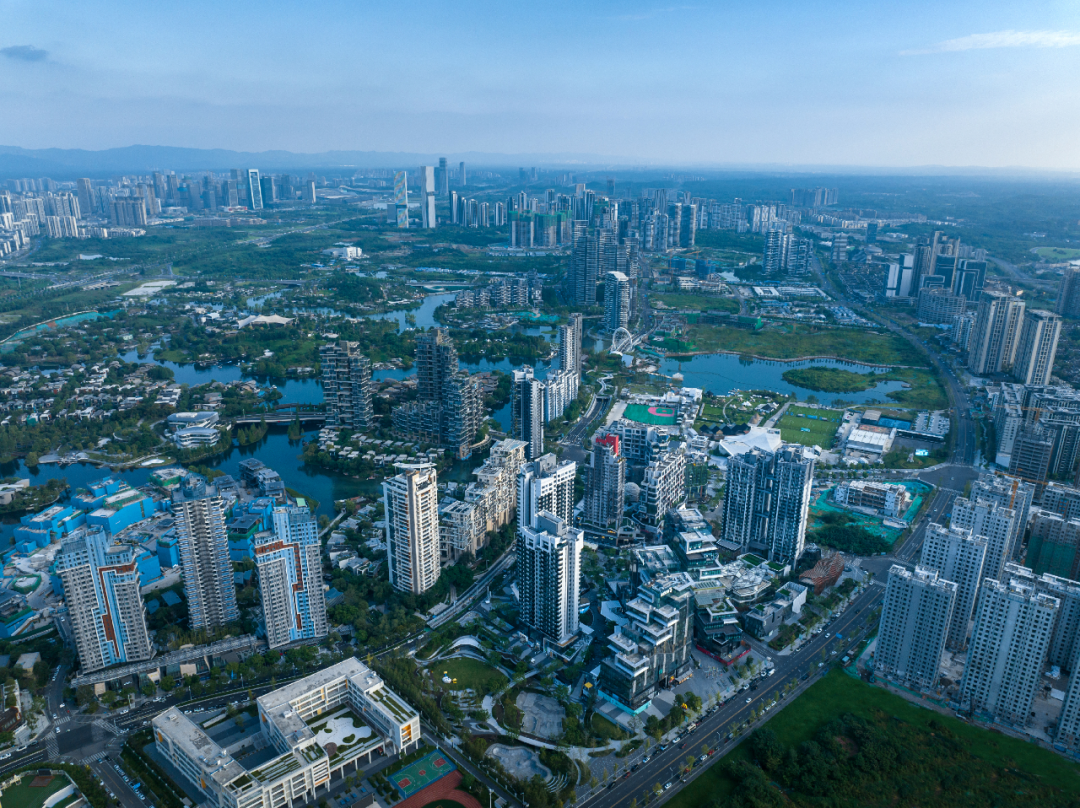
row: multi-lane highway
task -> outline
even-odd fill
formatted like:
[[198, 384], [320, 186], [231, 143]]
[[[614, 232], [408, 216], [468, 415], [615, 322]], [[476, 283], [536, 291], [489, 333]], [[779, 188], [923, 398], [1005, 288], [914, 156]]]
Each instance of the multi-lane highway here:
[[[641, 804], [658, 782], [662, 786], [670, 782], [673, 786], [664, 792], [665, 799], [676, 793], [681, 785], [679, 772], [689, 755], [699, 760], [703, 745], [719, 750], [702, 765], [711, 765], [738, 741], [726, 741], [727, 735], [746, 722], [754, 708], [781, 696], [789, 682], [799, 682], [825, 671], [868, 634], [874, 624], [873, 612], [884, 596], [884, 587], [875, 582], [870, 584], [820, 635], [811, 639], [797, 652], [784, 656], [773, 654], [776, 673], [758, 682], [757, 689], [738, 693], [727, 703], [699, 721], [696, 729], [663, 749], [656, 747], [646, 751], [642, 750], [625, 760], [625, 764], [638, 767], [627, 775], [621, 775], [605, 784], [580, 804], [594, 808], [612, 808], [629, 805], [634, 798]], [[772, 709], [778, 710], [796, 694], [791, 694]], [[694, 768], [691, 778], [699, 771]]]

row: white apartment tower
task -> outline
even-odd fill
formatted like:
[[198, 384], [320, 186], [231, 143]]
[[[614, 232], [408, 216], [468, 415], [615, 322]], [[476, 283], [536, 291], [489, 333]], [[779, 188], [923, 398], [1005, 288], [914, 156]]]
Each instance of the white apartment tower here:
[[1025, 311], [1017, 348], [1016, 358], [1013, 367], [1013, 376], [1020, 383], [1031, 385], [1049, 385], [1051, 377], [1062, 325], [1061, 316], [1045, 310], [1036, 309]]
[[625, 475], [626, 461], [620, 452], [619, 437], [613, 434], [594, 437], [588, 464], [586, 468], [584, 514], [584, 521], [595, 529], [616, 533], [620, 527], [625, 501]]
[[1010, 555], [1008, 561], [1017, 559], [1021, 550], [1023, 534], [1028, 522], [1030, 510], [1035, 494], [1035, 485], [1012, 476], [983, 474], [973, 484], [968, 497], [972, 500], [986, 500], [1015, 511], [1017, 516], [1014, 526], [1014, 534], [1009, 541]]
[[980, 592], [972, 639], [961, 683], [960, 705], [975, 714], [989, 715], [997, 721], [1024, 727], [1028, 722], [1035, 691], [1040, 679], [1059, 603], [1058, 599], [1036, 591], [1035, 587], [1016, 579], [1001, 582], [990, 579], [984, 583]]
[[431, 464], [399, 465], [401, 473], [383, 482], [384, 506], [386, 518], [389, 579], [392, 586], [401, 591], [419, 594], [435, 586], [440, 574], [440, 534], [436, 469]]
[[969, 531], [953, 527], [946, 528], [938, 524], [930, 524], [925, 534], [920, 561], [922, 567], [936, 570], [943, 579], [957, 584], [957, 597], [946, 642], [948, 648], [959, 651], [965, 649], [968, 627], [980, 583], [986, 555], [986, 541], [980, 537], [973, 537]]
[[321, 638], [329, 632], [322, 576], [321, 552], [317, 521], [308, 508], [301, 506], [276, 507], [272, 513], [273, 531], [256, 535], [254, 550], [268, 646], [274, 648], [299, 640]]
[[561, 370], [574, 372], [580, 380], [581, 369], [581, 344], [583, 329], [583, 322], [582, 315], [578, 313], [570, 314], [570, 323], [559, 326], [558, 347], [559, 364]]
[[579, 615], [580, 559], [584, 541], [584, 532], [551, 513], [539, 511], [533, 525], [520, 527], [516, 546], [517, 558], [517, 579], [520, 598], [520, 617], [525, 624], [562, 646], [571, 640], [579, 629]]
[[574, 485], [577, 467], [574, 461], [558, 462], [554, 454], [547, 454], [521, 466], [518, 476], [517, 517], [519, 529], [534, 526], [539, 513], [545, 511], [572, 525], [574, 506]]
[[64, 539], [56, 559], [56, 568], [64, 586], [64, 597], [72, 627], [82, 673], [86, 674], [117, 664], [149, 660], [153, 654], [146, 623], [146, 611], [140, 592], [140, 582], [132, 547], [128, 545], [114, 545], [102, 530], [97, 530]]
[[914, 573], [899, 565], [893, 565], [890, 570], [881, 618], [874, 664], [875, 670], [885, 676], [924, 689], [930, 689], [936, 684], [941, 658], [956, 602], [957, 585], [940, 577], [936, 570], [916, 566]]
[[629, 322], [631, 297], [629, 279], [624, 273], [616, 271], [607, 273], [605, 277], [605, 297], [604, 301], [605, 309], [605, 331], [612, 332], [619, 328], [626, 328]]
[[189, 615], [189, 629], [212, 628], [236, 621], [239, 617], [225, 519], [225, 501], [214, 486], [208, 484], [204, 478], [196, 474], [187, 474], [172, 495], [172, 507], [176, 522], [179, 552]]
[[543, 454], [544, 444], [544, 432], [545, 390], [543, 382], [535, 378], [533, 367], [526, 366], [521, 369], [512, 371], [512, 425], [514, 437], [527, 443], [526, 456], [528, 460], [535, 460]]
[[1025, 308], [1025, 304], [1020, 298], [996, 291], [984, 291], [979, 301], [974, 329], [969, 344], [968, 367], [975, 375], [995, 374], [1009, 371], [1012, 367]]
[[970, 531], [971, 535], [983, 538], [986, 542], [986, 553], [981, 578], [1000, 580], [1005, 563], [1014, 557], [1014, 548], [1011, 543], [1018, 537], [1017, 523], [1020, 516], [1016, 510], [1004, 507], [995, 502], [982, 499], [957, 498], [954, 502], [950, 524], [954, 527]]

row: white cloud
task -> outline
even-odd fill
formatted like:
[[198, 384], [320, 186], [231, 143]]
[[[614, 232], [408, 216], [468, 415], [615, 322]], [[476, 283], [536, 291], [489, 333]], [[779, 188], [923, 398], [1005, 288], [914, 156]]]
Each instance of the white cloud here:
[[1037, 48], [1058, 48], [1080, 46], [1080, 32], [1070, 31], [1002, 31], [990, 33], [975, 34], [941, 42], [919, 49], [901, 51], [900, 55], [917, 55], [985, 49], [1032, 47]]

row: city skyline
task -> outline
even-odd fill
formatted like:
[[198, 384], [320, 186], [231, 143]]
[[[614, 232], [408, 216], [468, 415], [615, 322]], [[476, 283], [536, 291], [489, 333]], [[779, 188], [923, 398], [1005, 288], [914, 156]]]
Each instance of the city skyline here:
[[[574, 8], [522, 26], [523, 9], [495, 15], [431, 2], [405, 18], [389, 5], [295, 7], [270, 3], [258, 11], [206, 6], [189, 15], [92, 2], [51, 15], [47, 5], [9, 4], [0, 49], [0, 100], [23, 113], [0, 122], [0, 142], [27, 148], [111, 148], [137, 143], [171, 143], [177, 146], [315, 152], [342, 149], [428, 153], [533, 154], [680, 165], [980, 166], [1080, 170], [1080, 151], [1069, 135], [1079, 113], [1063, 100], [1080, 56], [1080, 13], [1052, 4], [1021, 8], [1000, 4], [909, 4], [895, 10], [835, 2], [826, 9], [787, 3], [778, 8], [714, 8], [637, 2]], [[535, 68], [522, 54], [544, 55], [548, 81], [524, 95], [519, 89]], [[671, 53], [690, 60], [692, 81], [672, 83]], [[394, 56], [402, 39], [424, 45], [404, 61]]]

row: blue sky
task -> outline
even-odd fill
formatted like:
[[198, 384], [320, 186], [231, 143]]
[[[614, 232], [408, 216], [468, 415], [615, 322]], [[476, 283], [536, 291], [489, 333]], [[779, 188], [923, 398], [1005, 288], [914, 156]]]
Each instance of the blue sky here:
[[652, 163], [898, 166], [1018, 166], [1080, 170], [1080, 5], [1075, 2], [855, 2], [685, 3], [356, 2], [191, 1], [180, 3], [0, 0], [0, 143], [29, 148], [59, 147], [96, 149], [135, 144], [310, 152], [336, 149], [392, 151], [588, 154]]

